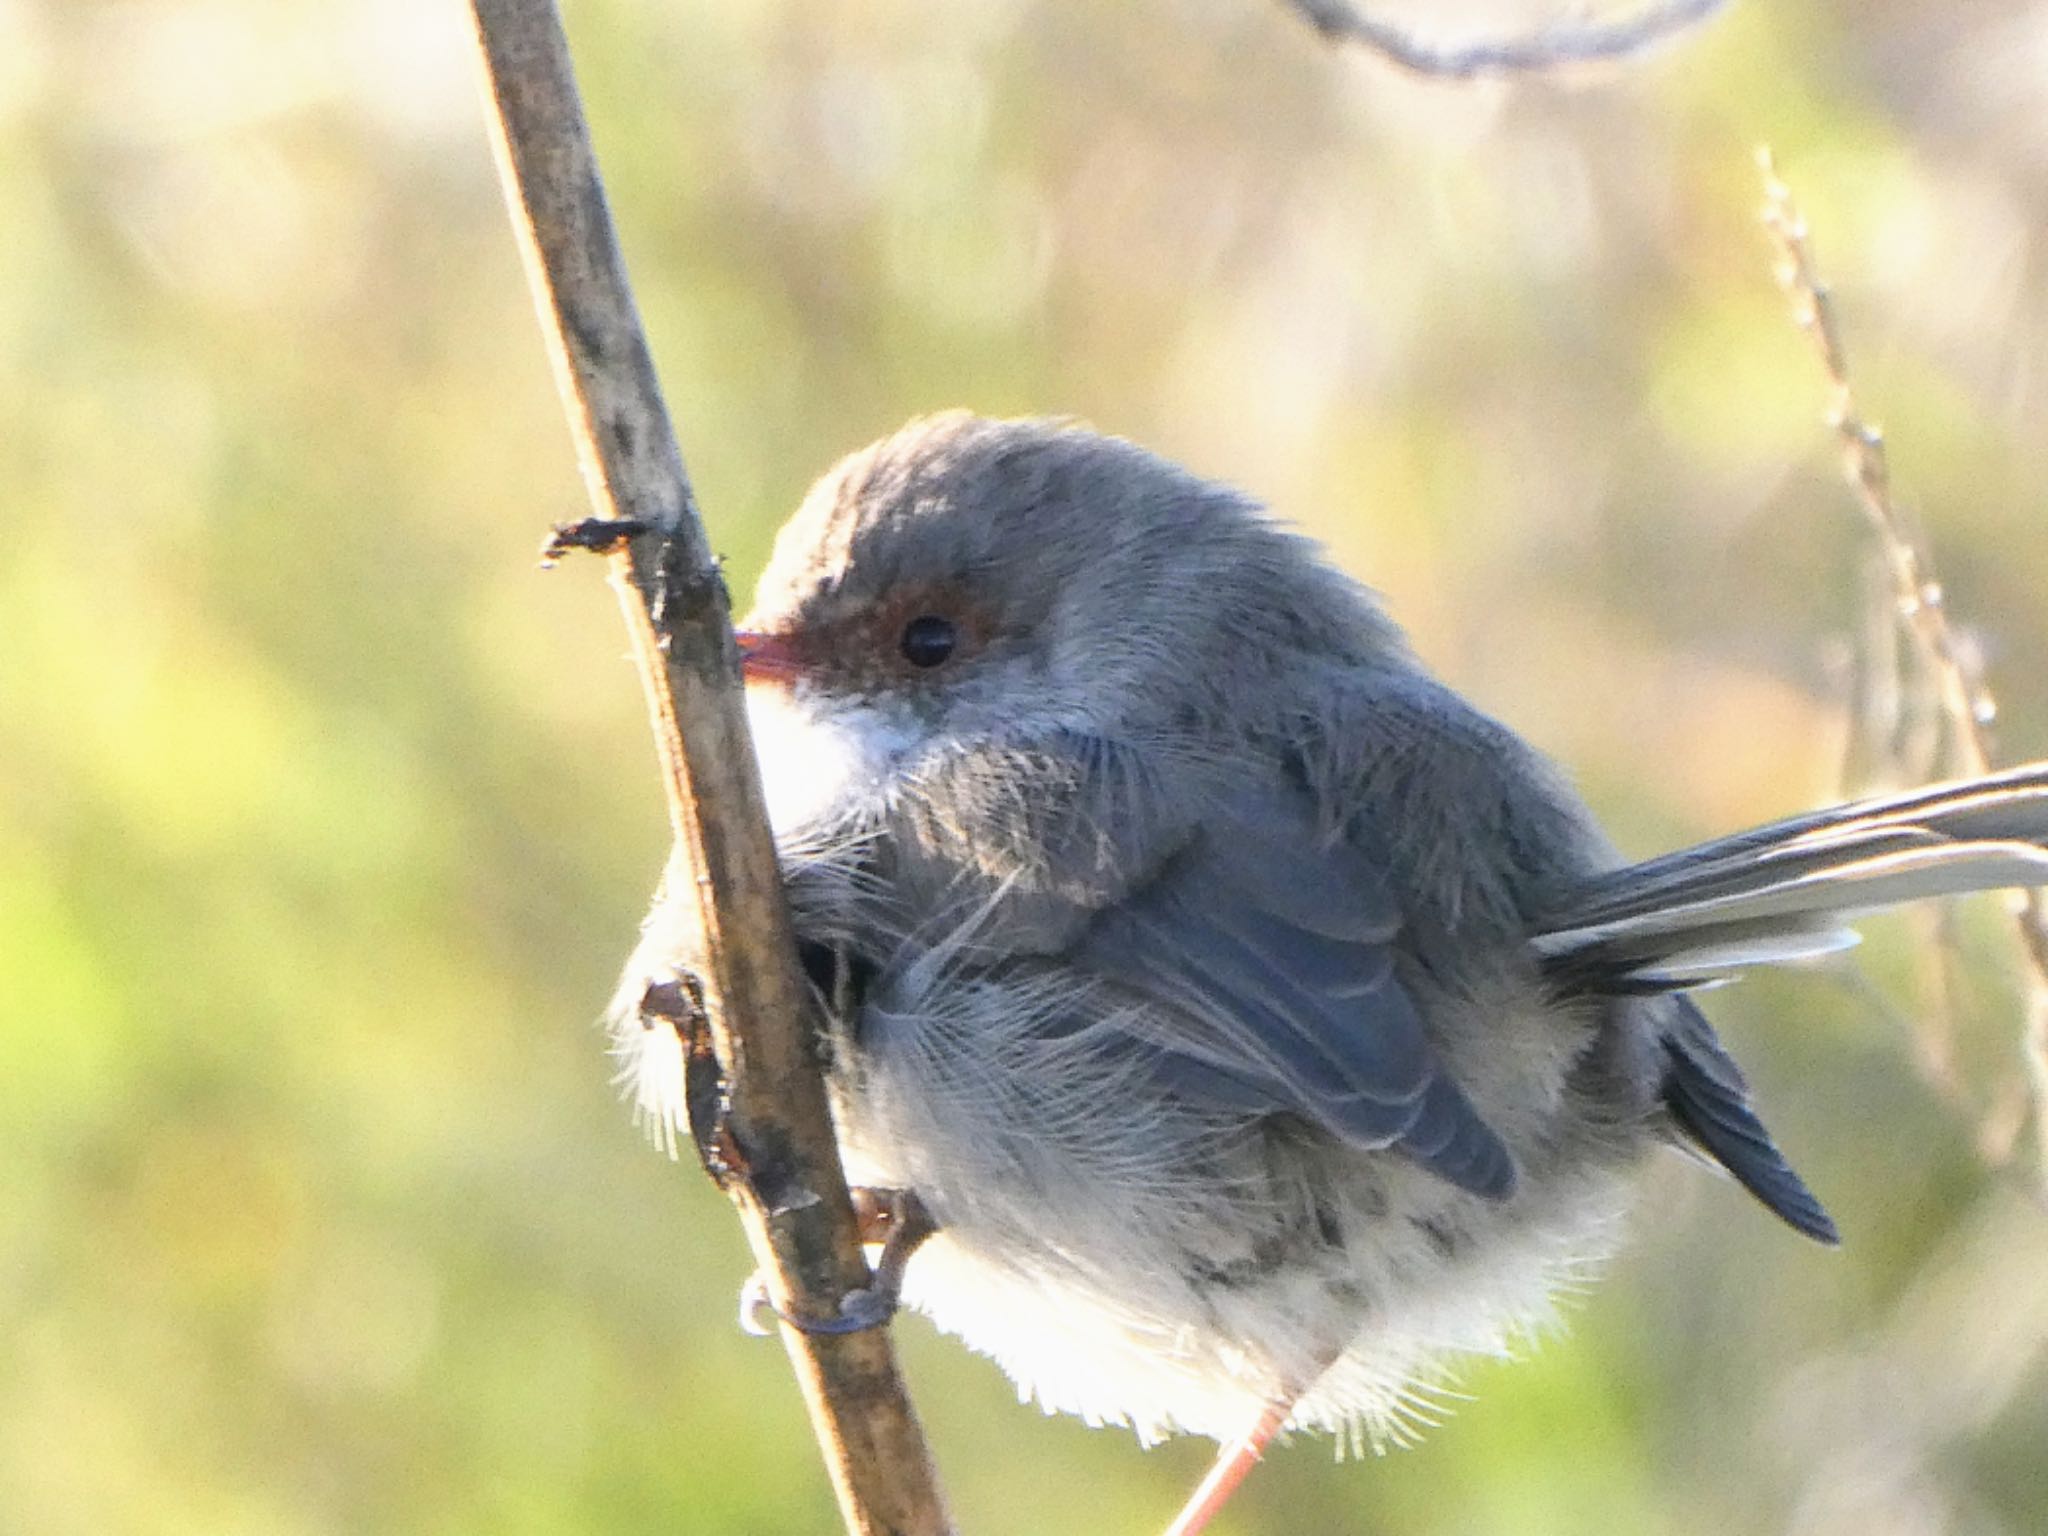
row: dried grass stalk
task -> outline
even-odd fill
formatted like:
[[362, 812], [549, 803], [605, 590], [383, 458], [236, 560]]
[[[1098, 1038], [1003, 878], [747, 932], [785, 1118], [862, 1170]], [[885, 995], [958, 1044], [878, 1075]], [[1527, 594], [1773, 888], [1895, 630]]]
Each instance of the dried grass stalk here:
[[[1878, 573], [1873, 626], [1863, 649], [1871, 666], [1856, 699], [1862, 710], [1852, 726], [1851, 768], [1864, 774], [1907, 780], [1981, 774], [1992, 768], [1996, 704], [1971, 637], [1952, 620], [1925, 531], [1893, 494], [1884, 436], [1858, 409], [1832, 296], [1818, 273], [1807, 224], [1766, 148], [1757, 155], [1766, 190], [1761, 219], [1778, 252], [1777, 278], [1815, 349], [1831, 394], [1826, 419], [1840, 444], [1843, 467], [1871, 535]], [[1927, 982], [1916, 1025], [1919, 1061], [1929, 1080], [1953, 1102], [1970, 1107], [1977, 1120], [1979, 1147], [1994, 1164], [2030, 1163], [2037, 1196], [2048, 1196], [2048, 909], [2039, 890], [2012, 897], [2023, 1015], [2016, 1046], [2022, 1071], [1993, 1092], [1987, 1105], [1973, 1106], [1957, 1065], [1958, 945], [1947, 908], [1928, 915], [1935, 964], [1942, 969]], [[1929, 707], [1913, 707], [1922, 694]]]

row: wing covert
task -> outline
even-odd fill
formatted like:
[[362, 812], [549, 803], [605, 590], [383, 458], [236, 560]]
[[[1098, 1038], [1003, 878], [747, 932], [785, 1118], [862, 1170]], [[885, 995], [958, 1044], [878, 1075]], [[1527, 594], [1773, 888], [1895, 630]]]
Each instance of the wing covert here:
[[1150, 880], [1096, 914], [1069, 955], [1074, 962], [1155, 1002], [1131, 1024], [1160, 1055], [1160, 1075], [1176, 1091], [1211, 1102], [1297, 1114], [1355, 1146], [1400, 1150], [1462, 1188], [1497, 1199], [1513, 1191], [1514, 1159], [1435, 1057], [1414, 1004], [1395, 975], [1393, 943], [1401, 927], [1399, 910], [1378, 869], [1357, 849], [1319, 837], [1308, 805], [1285, 786], [1224, 796]]

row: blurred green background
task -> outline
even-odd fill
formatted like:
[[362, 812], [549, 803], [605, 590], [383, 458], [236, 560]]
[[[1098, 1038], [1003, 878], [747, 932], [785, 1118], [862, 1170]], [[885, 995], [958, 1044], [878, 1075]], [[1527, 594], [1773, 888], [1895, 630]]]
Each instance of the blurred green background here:
[[[543, 528], [582, 503], [479, 120], [462, 7], [405, 0], [0, 0], [0, 1533], [824, 1533], [831, 1505], [779, 1350], [735, 1332], [732, 1300], [749, 1262], [723, 1201], [628, 1127], [593, 1026], [662, 858], [665, 827], [622, 631], [595, 563], [535, 569]], [[927, 408], [1076, 412], [1265, 496], [1382, 589], [1439, 669], [1568, 764], [1630, 851], [1646, 854], [1837, 793], [1866, 548], [1819, 418], [1824, 392], [1769, 274], [1751, 146], [1770, 140], [1812, 216], [1863, 388], [2001, 696], [2004, 756], [2048, 751], [2048, 9], [2019, 0], [1754, 0], [1645, 64], [1511, 86], [1426, 86], [1327, 47], [1270, 0], [580, 1], [567, 11], [624, 241], [701, 500], [743, 595], [773, 528], [831, 458]], [[1911, 924], [1888, 924], [1860, 969], [1764, 978], [1713, 1000], [1792, 1153], [1839, 1215], [1848, 1247], [1823, 1254], [1675, 1158], [1649, 1172], [1628, 1255], [1529, 1361], [1469, 1371], [1470, 1403], [1417, 1449], [1350, 1466], [1308, 1441], [1272, 1456], [1221, 1532], [1983, 1534], [2048, 1530], [2048, 1218], [1977, 1152], [2011, 1129], [1953, 1102], [1916, 1065]], [[1152, 1531], [1207, 1460], [1019, 1408], [995, 1371], [912, 1321], [899, 1333], [963, 1532]], [[1993, 902], [1965, 918], [1964, 1097], [2012, 1079], [2017, 1016], [2007, 934]], [[1448, 30], [1533, 9], [1399, 6]]]

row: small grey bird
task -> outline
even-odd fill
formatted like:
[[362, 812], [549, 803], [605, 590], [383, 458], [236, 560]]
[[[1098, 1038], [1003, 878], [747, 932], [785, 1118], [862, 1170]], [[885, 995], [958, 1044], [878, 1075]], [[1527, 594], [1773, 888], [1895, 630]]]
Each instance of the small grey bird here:
[[[1742, 1076], [1686, 992], [1751, 966], [1839, 948], [1842, 914], [1957, 891], [2048, 883], [2048, 765], [1799, 817], [1648, 862], [1622, 865], [1574, 792], [1530, 747], [1426, 673], [1372, 595], [1246, 498], [1125, 442], [1054, 421], [991, 421], [959, 412], [916, 422], [833, 468], [781, 534], [741, 637], [751, 715], [796, 928], [829, 1021], [831, 1092], [848, 1173], [857, 1185], [914, 1195], [938, 1228], [904, 1271], [903, 1300], [996, 1361], [1043, 1407], [1157, 1437], [1188, 1431], [1223, 1443], [1216, 1466], [1172, 1530], [1196, 1532], [1283, 1427], [1375, 1440], [1401, 1435], [1448, 1356], [1503, 1348], [1615, 1242], [1631, 1171], [1651, 1148], [1675, 1144], [1715, 1161], [1797, 1232], [1833, 1244], [1836, 1229], [1757, 1119]], [[671, 1141], [683, 1115], [681, 1048], [636, 1011], [646, 984], [694, 961], [690, 903], [657, 903], [614, 1010], [616, 1046], [639, 1110]]]

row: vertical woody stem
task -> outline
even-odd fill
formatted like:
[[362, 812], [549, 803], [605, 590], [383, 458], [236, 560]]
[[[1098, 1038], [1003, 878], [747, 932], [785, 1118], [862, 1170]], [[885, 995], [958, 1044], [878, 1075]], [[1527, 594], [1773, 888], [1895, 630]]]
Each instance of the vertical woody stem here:
[[[708, 963], [704, 981], [709, 1030], [730, 1090], [729, 1139], [737, 1154], [730, 1192], [779, 1309], [795, 1316], [838, 1317], [840, 1297], [870, 1283], [819, 1072], [809, 996], [800, 974], [744, 713], [727, 595], [696, 506], [625, 275], [554, 0], [471, 0], [499, 167], [595, 516], [583, 541], [606, 549], [647, 697], [682, 876], [696, 889]], [[850, 1532], [868, 1536], [944, 1536], [948, 1526], [924, 1444], [885, 1330], [818, 1336], [782, 1329]]]

